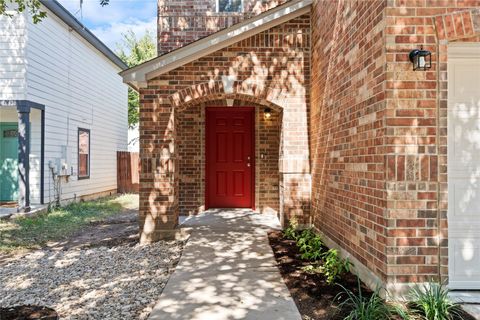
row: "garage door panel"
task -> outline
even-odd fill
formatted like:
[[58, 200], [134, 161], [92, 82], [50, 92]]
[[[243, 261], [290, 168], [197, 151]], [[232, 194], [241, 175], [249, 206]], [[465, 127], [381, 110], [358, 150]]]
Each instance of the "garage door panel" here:
[[480, 246], [478, 243], [478, 239], [474, 239], [470, 240], [466, 239], [456, 240], [458, 239], [452, 239], [454, 251], [453, 259], [454, 269], [453, 275], [464, 277], [480, 276]]
[[453, 84], [452, 96], [448, 98], [454, 100], [458, 99], [462, 100], [466, 96], [478, 96], [479, 94], [478, 90], [476, 90], [475, 86], [469, 84], [480, 84], [480, 65], [472, 64], [466, 59], [464, 60], [460, 59], [457, 61], [455, 61], [455, 66], [449, 74], [449, 76], [454, 81], [450, 82]]
[[480, 289], [480, 43], [476, 47], [469, 44], [449, 46], [448, 61], [448, 232], [449, 254], [449, 286], [454, 289]]
[[469, 184], [453, 181], [451, 181], [451, 185], [449, 197], [449, 203], [453, 205], [452, 211], [451, 212], [453, 216], [461, 218], [462, 217], [476, 217], [480, 215], [480, 179], [474, 179], [478, 182]]
[[479, 111], [477, 112], [468, 119], [459, 117], [469, 117], [465, 114], [451, 113], [449, 115], [449, 147], [449, 159], [451, 163], [451, 168], [456, 171], [462, 171], [471, 172], [480, 171], [480, 118], [477, 118], [480, 111], [480, 108], [477, 108]]

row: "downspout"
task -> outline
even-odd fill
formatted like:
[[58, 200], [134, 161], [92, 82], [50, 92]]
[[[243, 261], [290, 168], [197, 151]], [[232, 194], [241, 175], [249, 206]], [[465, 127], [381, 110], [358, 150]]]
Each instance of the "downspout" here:
[[[308, 158], [309, 166], [310, 179], [309, 196], [309, 201], [310, 205], [309, 212], [309, 228], [314, 227], [313, 210], [313, 167], [311, 143], [312, 117], [311, 119], [312, 111], [312, 101], [311, 97], [312, 85], [312, 59], [313, 29], [312, 17], [313, 15], [312, 10], [310, 13], [310, 17], [309, 40], [308, 39], [309, 47], [309, 68], [310, 66], [309, 75], [309, 84], [308, 93], [309, 100], [307, 103], [308, 107], [307, 112], [307, 132], [308, 140], [309, 160]], [[313, 3], [312, 6], [313, 9]]]

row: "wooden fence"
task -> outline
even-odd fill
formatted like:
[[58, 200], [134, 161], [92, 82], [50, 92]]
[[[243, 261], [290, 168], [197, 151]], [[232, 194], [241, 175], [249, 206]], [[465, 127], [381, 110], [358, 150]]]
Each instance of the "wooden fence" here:
[[140, 170], [139, 153], [135, 152], [131, 152], [117, 151], [117, 188], [119, 193], [139, 193], [139, 176]]

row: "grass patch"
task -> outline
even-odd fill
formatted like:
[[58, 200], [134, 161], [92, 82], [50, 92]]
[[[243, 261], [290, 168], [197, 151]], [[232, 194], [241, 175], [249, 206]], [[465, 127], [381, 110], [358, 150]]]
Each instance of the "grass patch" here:
[[89, 201], [74, 203], [68, 205], [51, 211], [51, 212], [32, 217], [21, 217], [9, 220], [0, 220], [0, 251], [8, 252], [25, 249], [35, 249], [43, 246], [49, 241], [63, 239], [91, 222], [100, 221], [110, 216], [121, 213], [127, 209], [136, 209], [138, 201], [138, 196], [126, 194], [118, 196], [102, 198], [94, 201]]

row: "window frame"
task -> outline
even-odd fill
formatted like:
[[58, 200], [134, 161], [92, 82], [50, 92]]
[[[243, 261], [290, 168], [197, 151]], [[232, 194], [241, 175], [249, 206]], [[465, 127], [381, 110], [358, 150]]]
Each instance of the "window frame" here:
[[244, 0], [240, 0], [241, 4], [241, 6], [240, 11], [220, 11], [219, 5], [221, 0], [216, 0], [215, 5], [216, 3], [216, 13], [233, 14], [237, 13], [242, 13], [244, 10]]
[[[82, 128], [78, 127], [77, 136], [77, 176], [78, 180], [80, 180], [89, 179], [90, 177], [91, 169], [90, 171], [91, 157], [91, 131], [90, 129]], [[88, 148], [87, 167], [87, 175], [84, 176], [80, 176], [80, 133], [83, 132], [87, 132], [88, 134]]]

